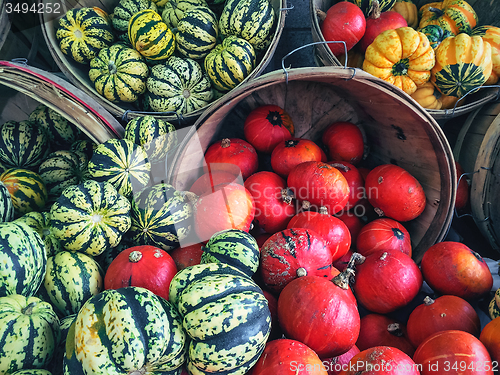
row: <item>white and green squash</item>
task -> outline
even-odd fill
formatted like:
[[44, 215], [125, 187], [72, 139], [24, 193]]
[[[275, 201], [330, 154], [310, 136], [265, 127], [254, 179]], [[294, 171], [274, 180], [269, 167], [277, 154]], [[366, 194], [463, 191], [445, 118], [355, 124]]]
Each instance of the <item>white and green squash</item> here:
[[63, 248], [58, 238], [54, 234], [52, 230], [50, 216], [50, 212], [40, 212], [32, 211], [25, 214], [15, 220], [17, 223], [22, 222], [26, 224], [34, 230], [39, 234], [45, 246], [45, 250], [48, 258], [63, 250]]
[[167, 25], [170, 29], [176, 29], [179, 21], [183, 16], [185, 12], [194, 7], [201, 6], [208, 6], [206, 0], [169, 0], [165, 5], [162, 12], [162, 19]]
[[14, 216], [14, 208], [12, 198], [10, 193], [7, 187], [0, 181], [0, 222], [9, 222], [13, 220]]
[[128, 26], [130, 18], [135, 14], [142, 10], [146, 9], [150, 9], [156, 12], [157, 8], [156, 4], [150, 0], [120, 0], [113, 10], [112, 25], [119, 35], [119, 39], [124, 39], [128, 40]]

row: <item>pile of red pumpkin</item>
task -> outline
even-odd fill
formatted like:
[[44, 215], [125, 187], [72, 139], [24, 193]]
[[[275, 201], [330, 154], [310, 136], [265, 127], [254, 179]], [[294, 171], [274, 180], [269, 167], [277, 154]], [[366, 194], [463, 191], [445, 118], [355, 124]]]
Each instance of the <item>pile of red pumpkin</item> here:
[[[294, 137], [293, 121], [283, 109], [274, 105], [264, 105], [253, 110], [246, 119], [244, 129], [245, 139], [222, 139], [212, 144], [205, 153], [206, 173], [196, 180], [190, 191], [200, 196], [195, 205], [194, 228], [199, 238], [199, 244], [174, 250], [171, 254], [180, 269], [200, 262], [203, 244], [217, 231], [233, 228], [249, 231], [257, 238], [261, 250], [259, 270], [254, 277], [266, 293], [273, 318], [273, 335], [260, 359], [250, 373], [254, 375], [307, 373], [312, 374], [402, 374], [458, 373], [464, 367], [476, 373], [492, 374], [493, 360], [500, 360], [500, 351], [490, 337], [487, 345], [478, 340], [481, 326], [477, 313], [471, 303], [491, 291], [493, 279], [488, 267], [480, 255], [459, 242], [441, 242], [428, 249], [419, 267], [413, 259], [410, 235], [403, 224], [418, 217], [425, 208], [426, 200], [421, 184], [407, 171], [395, 165], [381, 165], [370, 170], [362, 166], [366, 156], [362, 130], [354, 124], [346, 122], [333, 123], [323, 132], [321, 145], [307, 139]], [[436, 292], [429, 297], [420, 294], [424, 280]], [[462, 179], [462, 188], [467, 195], [467, 183]], [[357, 215], [355, 210], [361, 208], [364, 216]], [[403, 320], [395, 318], [404, 314], [408, 316]]]

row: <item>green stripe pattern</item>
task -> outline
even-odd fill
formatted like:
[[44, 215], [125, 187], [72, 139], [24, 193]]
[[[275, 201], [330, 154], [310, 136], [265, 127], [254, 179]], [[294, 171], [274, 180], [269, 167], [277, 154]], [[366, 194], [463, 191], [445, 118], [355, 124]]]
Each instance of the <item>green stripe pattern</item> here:
[[33, 121], [25, 120], [20, 122], [8, 121], [1, 125], [0, 130], [0, 160], [6, 167], [15, 168], [36, 169], [49, 152], [49, 139], [47, 133]]
[[124, 138], [129, 140], [138, 145], [142, 146], [147, 155], [148, 160], [152, 163], [164, 162], [168, 152], [176, 146], [178, 141], [176, 129], [174, 125], [168, 122], [150, 115], [136, 117], [129, 121], [126, 125]]
[[236, 36], [247, 40], [258, 52], [269, 45], [271, 37], [271, 31], [274, 24], [274, 19], [275, 15], [274, 10], [269, 0], [227, 0], [225, 4], [221, 15], [219, 19], [219, 30], [223, 37], [232, 36]]
[[42, 283], [46, 270], [47, 258], [43, 242], [40, 236], [31, 228], [27, 225], [20, 222], [10, 222], [6, 223], [0, 223], [0, 297], [9, 295], [18, 294], [28, 297], [34, 296]]
[[147, 158], [147, 154], [142, 147], [127, 139], [111, 139], [99, 145], [94, 152], [92, 157], [88, 164], [88, 172], [90, 177], [99, 182], [108, 182], [112, 184], [120, 194], [130, 199], [134, 192], [138, 192], [148, 185], [150, 178], [151, 165]]
[[56, 33], [56, 37], [62, 52], [73, 60], [78, 63], [87, 64], [95, 57], [102, 48], [108, 47], [114, 42], [114, 36], [112, 28], [107, 19], [97, 12], [92, 8], [85, 8], [73, 9], [69, 10], [60, 20]]
[[168, 301], [164, 301], [146, 289], [138, 287], [127, 287], [116, 290], [106, 290], [88, 300], [79, 312], [74, 324], [68, 333], [64, 363], [64, 373], [68, 375], [99, 374], [115, 375], [137, 373], [168, 374], [180, 368], [185, 359], [186, 336], [181, 326], [180, 317]]
[[151, 9], [146, 9], [136, 13], [130, 18], [128, 28], [128, 34], [130, 42], [137, 51], [146, 58], [154, 61], [166, 59], [171, 56], [175, 49], [175, 37], [171, 30], [163, 21], [160, 15]]
[[111, 102], [135, 102], [146, 89], [146, 81], [149, 71], [148, 67], [143, 58], [136, 50], [127, 47], [121, 44], [114, 44], [112, 47], [102, 49], [99, 53], [90, 63], [89, 78], [93, 82], [97, 92]]
[[259, 265], [259, 258], [260, 254], [259, 247], [254, 237], [250, 234], [244, 231], [236, 229], [227, 229], [214, 234], [203, 248], [203, 252], [201, 258], [201, 263], [227, 263], [239, 269], [249, 276], [251, 276], [256, 272]]
[[175, 35], [177, 51], [186, 57], [193, 59], [202, 59], [215, 47], [218, 34], [217, 18], [214, 12], [207, 6], [198, 6], [187, 10], [179, 21], [177, 27], [177, 31]]
[[162, 18], [169, 28], [173, 29], [176, 28], [179, 21], [183, 16], [185, 12], [194, 7], [201, 6], [208, 6], [206, 0], [169, 0], [165, 5], [162, 12]]
[[45, 246], [45, 250], [48, 258], [63, 250], [63, 248], [58, 238], [54, 234], [51, 227], [50, 212], [37, 212], [33, 211], [25, 214], [17, 219], [16, 218], [16, 223], [21, 222], [27, 224], [31, 228], [37, 232], [40, 236]]
[[151, 73], [147, 80], [147, 90], [145, 95], [145, 99], [148, 107], [154, 111], [163, 112], [174, 111], [180, 114], [190, 113], [200, 109], [208, 105], [213, 100], [213, 90], [209, 79], [203, 72], [201, 66], [193, 59], [171, 56], [165, 64], [155, 66], [151, 69]]
[[81, 251], [89, 255], [96, 256], [100, 254], [106, 249], [117, 246], [123, 235], [130, 227], [130, 204], [128, 200], [117, 192], [113, 185], [107, 182], [99, 182], [92, 180], [88, 180], [78, 185], [73, 185], [64, 190], [62, 194], [51, 207], [51, 225], [54, 235], [58, 238], [65, 249], [71, 251]]
[[192, 206], [182, 192], [178, 191], [170, 185], [161, 183], [144, 189], [141, 193], [134, 197], [131, 204], [131, 227], [127, 235], [135, 245], [149, 245], [156, 246], [165, 250], [169, 251], [179, 246], [181, 241], [185, 240], [191, 232], [193, 211]]
[[25, 370], [20, 370], [13, 373], [10, 375], [52, 375], [52, 373], [50, 371], [42, 369], [23, 369]]
[[234, 36], [229, 36], [222, 41], [222, 43], [217, 45], [206, 57], [204, 61], [205, 70], [214, 88], [222, 92], [226, 92], [234, 88], [240, 83], [251, 73], [255, 66], [256, 62], [256, 56], [255, 51], [251, 44], [244, 39]]
[[14, 216], [14, 208], [12, 199], [9, 191], [5, 185], [0, 181], [0, 222], [9, 222], [13, 220]]
[[49, 363], [54, 353], [55, 348], [58, 343], [60, 336], [59, 320], [52, 307], [49, 303], [43, 301], [36, 297], [27, 297], [20, 295], [0, 297], [0, 345], [1, 349], [0, 364], [0, 374], [10, 374], [14, 371], [29, 368], [42, 368]]
[[47, 269], [41, 291], [42, 295], [48, 297], [48, 300], [61, 316], [66, 316], [78, 313], [78, 312], [86, 301], [103, 290], [103, 274], [98, 264], [92, 257], [80, 252], [62, 251], [47, 259]]
[[112, 24], [115, 30], [119, 31], [121, 33], [127, 33], [129, 21], [132, 16], [136, 13], [142, 10], [150, 9], [156, 12], [157, 10], [155, 3], [149, 0], [120, 0], [118, 4], [114, 9], [113, 13]]
[[70, 147], [70, 151], [77, 152], [81, 152], [86, 156], [88, 160], [92, 157], [94, 149], [97, 147], [97, 144], [90, 140], [86, 139], [81, 139], [72, 143]]
[[39, 127], [44, 128], [49, 137], [49, 144], [58, 148], [68, 149], [70, 145], [80, 137], [81, 133], [78, 127], [71, 123], [64, 117], [56, 111], [49, 107], [43, 104], [40, 104], [29, 115], [29, 120], [37, 123]]

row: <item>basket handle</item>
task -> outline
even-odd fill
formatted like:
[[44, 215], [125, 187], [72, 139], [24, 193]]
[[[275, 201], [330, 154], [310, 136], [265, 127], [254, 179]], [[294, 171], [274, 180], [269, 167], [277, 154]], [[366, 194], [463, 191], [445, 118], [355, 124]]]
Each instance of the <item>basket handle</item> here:
[[182, 127], [182, 121], [184, 121], [184, 117], [180, 114], [175, 111], [157, 112], [136, 111], [132, 110], [126, 110], [123, 114], [121, 118], [122, 122], [126, 123], [125, 124], [129, 122], [128, 115], [130, 113], [132, 113], [142, 115], [149, 115], [153, 116], [158, 115], [176, 115], [178, 121], [179, 127]]
[[[458, 103], [464, 98], [468, 95], [482, 88], [498, 88], [500, 89], [500, 85], [487, 85], [485, 86], [480, 86], [472, 89], [468, 91], [468, 92], [458, 99], [454, 106], [452, 112], [451, 110], [451, 115], [453, 116], [457, 107]], [[500, 96], [500, 90], [498, 90], [497, 92], [497, 96], [495, 99], [497, 102]], [[448, 110], [444, 111], [448, 114]]]

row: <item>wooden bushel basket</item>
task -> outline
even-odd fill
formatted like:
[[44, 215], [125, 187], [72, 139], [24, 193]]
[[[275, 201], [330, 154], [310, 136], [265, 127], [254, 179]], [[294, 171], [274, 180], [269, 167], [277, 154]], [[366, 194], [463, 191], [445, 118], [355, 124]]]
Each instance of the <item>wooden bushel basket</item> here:
[[[67, 4], [62, 14], [43, 14], [41, 20], [43, 33], [50, 51], [55, 61], [60, 69], [68, 79], [69, 81], [92, 97], [114, 116], [122, 118], [126, 121], [132, 118], [147, 114], [147, 112], [142, 112], [132, 105], [125, 103], [116, 104], [110, 101], [98, 94], [88, 76], [89, 67], [83, 64], [79, 64], [72, 61], [63, 54], [60, 49], [55, 36], [59, 18], [63, 16], [67, 9], [98, 6], [109, 14], [113, 12], [114, 7], [118, 4], [119, 0], [82, 0], [78, 1], [74, 0], [69, 0], [61, 4]], [[261, 75], [269, 63], [273, 56], [278, 43], [285, 23], [286, 7], [286, 0], [270, 0], [275, 12], [275, 18], [274, 35], [268, 48], [260, 58], [255, 68], [251, 73], [242, 83]], [[182, 114], [181, 118], [185, 124], [193, 124], [208, 106], [220, 101], [217, 99], [208, 105], [200, 109], [190, 113]], [[168, 121], [177, 121], [179, 116], [166, 112], [164, 113], [154, 113], [155, 117]]]
[[362, 71], [335, 67], [294, 68], [292, 70], [268, 73], [237, 88], [224, 97], [221, 102], [209, 108], [195, 123], [197, 131], [186, 137], [175, 155], [167, 178], [177, 189], [188, 190], [197, 177], [201, 175], [205, 152], [211, 143], [226, 137], [244, 138], [243, 129], [244, 120], [253, 108], [266, 104], [275, 104], [285, 109], [291, 115], [295, 128], [295, 136], [307, 138], [320, 143], [322, 131], [334, 121], [350, 121], [361, 127], [365, 134], [369, 150], [367, 161], [370, 167], [382, 164], [393, 163], [407, 170], [420, 181], [425, 191], [427, 202], [424, 212], [417, 218], [404, 224], [409, 231], [412, 239], [414, 259], [419, 263], [423, 254], [431, 245], [445, 237], [453, 215], [456, 185], [456, 172], [451, 149], [442, 131], [433, 118], [419, 106], [395, 94], [376, 81], [381, 81]]
[[0, 84], [2, 88], [0, 92], [1, 99], [0, 112], [0, 119], [2, 123], [9, 120], [19, 121], [26, 120], [30, 113], [41, 103], [48, 106], [74, 124], [96, 143], [101, 143], [113, 138], [121, 138], [124, 133], [124, 129], [118, 121], [93, 99], [63, 79], [53, 74], [30, 66], [4, 61], [0, 61]]
[[469, 175], [471, 182], [470, 202], [473, 219], [483, 235], [490, 243], [493, 248], [500, 252], [500, 123], [500, 103], [494, 102], [483, 106], [470, 113], [467, 117], [459, 133], [453, 150], [455, 158]]
[[[319, 42], [315, 46], [315, 57], [316, 63], [320, 66], [345, 66], [344, 59], [339, 60], [331, 51], [322, 34], [320, 27], [320, 21], [317, 15], [317, 9], [325, 12], [333, 5], [340, 1], [336, 0], [310, 0], [310, 10], [312, 38], [314, 42]], [[470, 95], [460, 100], [460, 105], [453, 109], [435, 110], [427, 109], [425, 110], [437, 120], [453, 118], [467, 113], [497, 98], [499, 93], [499, 88], [493, 87], [485, 87]], [[487, 25], [500, 26], [500, 2], [492, 0], [467, 0], [468, 3], [473, 6], [478, 16], [479, 21], [478, 25]], [[413, 0], [418, 9], [425, 4], [433, 2], [430, 0]], [[395, 92], [408, 98], [407, 94], [399, 89]]]

